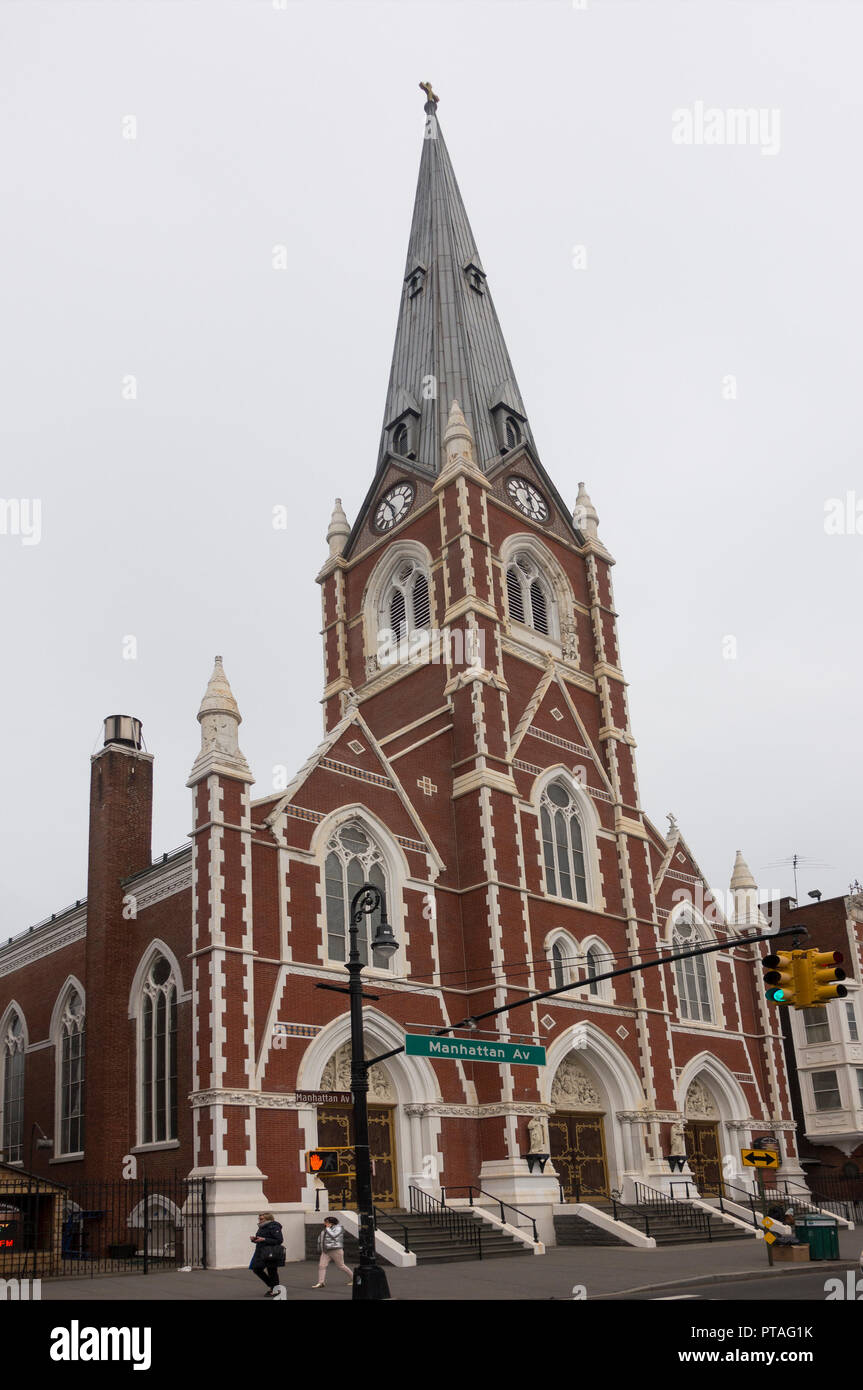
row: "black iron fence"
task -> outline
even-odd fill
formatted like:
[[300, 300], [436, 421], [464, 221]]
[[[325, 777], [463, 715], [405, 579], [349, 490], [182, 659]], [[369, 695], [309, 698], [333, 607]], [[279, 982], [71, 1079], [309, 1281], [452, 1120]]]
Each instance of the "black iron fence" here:
[[185, 1178], [86, 1180], [58, 1184], [25, 1173], [12, 1177], [7, 1170], [0, 1178], [0, 1278], [92, 1277], [97, 1274], [132, 1272], [146, 1274], [157, 1270], [207, 1266], [206, 1180]]

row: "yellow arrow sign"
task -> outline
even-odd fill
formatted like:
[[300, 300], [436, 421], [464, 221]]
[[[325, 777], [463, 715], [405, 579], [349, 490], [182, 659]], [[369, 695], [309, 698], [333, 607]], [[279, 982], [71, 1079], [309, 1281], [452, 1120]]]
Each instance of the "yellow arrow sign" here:
[[778, 1153], [767, 1150], [759, 1150], [750, 1148], [740, 1150], [743, 1165], [759, 1168], [774, 1169], [779, 1168], [780, 1162]]

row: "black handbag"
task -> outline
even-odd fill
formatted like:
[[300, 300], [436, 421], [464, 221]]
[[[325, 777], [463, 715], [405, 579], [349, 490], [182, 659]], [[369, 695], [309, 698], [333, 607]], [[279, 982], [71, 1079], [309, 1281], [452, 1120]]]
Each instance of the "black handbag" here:
[[286, 1263], [286, 1253], [284, 1245], [266, 1244], [261, 1244], [256, 1247], [252, 1269], [260, 1268], [270, 1263], [276, 1267], [283, 1267]]

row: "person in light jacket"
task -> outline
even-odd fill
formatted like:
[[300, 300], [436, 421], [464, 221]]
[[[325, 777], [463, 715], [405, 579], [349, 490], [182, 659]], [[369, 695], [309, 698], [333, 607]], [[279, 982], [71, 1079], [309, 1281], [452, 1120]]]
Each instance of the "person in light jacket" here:
[[277, 1222], [271, 1212], [259, 1213], [257, 1233], [250, 1238], [255, 1247], [250, 1268], [267, 1286], [267, 1296], [273, 1296], [279, 1287], [278, 1263], [284, 1263], [282, 1244], [283, 1236], [281, 1224]]
[[348, 1276], [348, 1283], [353, 1285], [353, 1275], [344, 1262], [344, 1229], [335, 1217], [329, 1216], [324, 1219], [324, 1226], [318, 1237], [318, 1249], [320, 1253], [318, 1273], [319, 1281], [312, 1287], [317, 1288], [324, 1288], [328, 1263], [332, 1260], [336, 1267]]

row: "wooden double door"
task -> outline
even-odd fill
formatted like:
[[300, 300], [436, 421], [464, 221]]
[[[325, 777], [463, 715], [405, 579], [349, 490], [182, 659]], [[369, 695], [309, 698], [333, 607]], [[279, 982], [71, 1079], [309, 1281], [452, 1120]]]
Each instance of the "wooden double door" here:
[[684, 1134], [687, 1159], [701, 1195], [720, 1195], [722, 1171], [718, 1123], [687, 1121], [685, 1125]]
[[[350, 1105], [322, 1105], [317, 1108], [318, 1132], [317, 1146], [322, 1149], [335, 1148], [342, 1150], [338, 1156], [338, 1172], [321, 1174], [329, 1194], [332, 1207], [344, 1206], [356, 1208], [356, 1186], [353, 1109]], [[394, 1134], [394, 1112], [392, 1107], [369, 1106], [368, 1113], [373, 1200], [375, 1205], [383, 1208], [398, 1206]]]
[[550, 1153], [567, 1200], [608, 1194], [608, 1175], [606, 1158], [603, 1115], [595, 1113], [559, 1112], [548, 1117]]

